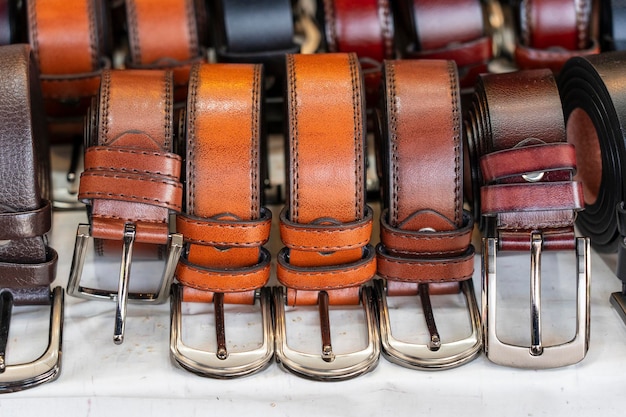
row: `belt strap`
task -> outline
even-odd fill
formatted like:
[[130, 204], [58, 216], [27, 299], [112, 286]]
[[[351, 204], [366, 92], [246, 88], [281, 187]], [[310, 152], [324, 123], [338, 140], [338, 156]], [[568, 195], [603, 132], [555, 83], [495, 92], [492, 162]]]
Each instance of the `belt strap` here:
[[403, 0], [398, 2], [408, 40], [408, 44], [403, 53], [403, 57], [417, 59], [432, 59], [453, 60], [457, 63], [461, 87], [472, 87], [478, 74], [487, 71], [487, 65], [493, 54], [491, 37], [486, 35], [486, 25], [480, 0]]
[[261, 66], [252, 64], [215, 64], [211, 65], [196, 65], [192, 68], [186, 117], [187, 137], [186, 176], [186, 211], [177, 217], [177, 231], [184, 235], [187, 248], [176, 271], [177, 280], [183, 285], [183, 296], [185, 300], [211, 301], [214, 292], [225, 293], [225, 301], [254, 303], [254, 291], [267, 283], [270, 272], [270, 255], [262, 246], [268, 241], [271, 223], [271, 213], [261, 206], [260, 145], [261, 137], [261, 101], [263, 82]]
[[387, 61], [384, 68], [385, 104], [381, 122], [383, 136], [384, 209], [381, 218], [381, 243], [377, 248], [378, 275], [387, 279], [388, 292], [392, 295], [402, 290], [416, 293], [418, 283], [462, 281], [471, 278], [474, 269], [473, 260], [474, 250], [470, 244], [472, 223], [470, 216], [463, 216], [461, 122], [460, 97], [456, 66], [453, 61], [422, 60], [418, 61]]
[[55, 278], [57, 258], [56, 252], [48, 246], [45, 234], [50, 230], [51, 214], [49, 202], [45, 198], [49, 188], [48, 144], [43, 122], [43, 106], [36, 65], [29, 47], [21, 44], [0, 47], [0, 98], [0, 149], [0, 239], [4, 242], [0, 247], [0, 291], [11, 291], [15, 304], [50, 304], [49, 286]]
[[525, 0], [520, 2], [517, 10], [519, 25], [519, 40], [515, 50], [515, 59], [518, 66], [523, 69], [542, 68], [549, 68], [557, 73], [568, 58], [579, 55], [586, 55], [600, 52], [599, 45], [596, 39], [591, 35], [592, 2], [585, 0], [535, 0], [531, 1]]
[[197, 0], [160, 0], [157, 8], [152, 0], [126, 0], [126, 15], [130, 52], [127, 67], [138, 69], [169, 69], [173, 71], [174, 84], [176, 88], [176, 101], [184, 101], [187, 89], [190, 67], [197, 62], [206, 62], [206, 22], [207, 18], [204, 2]]
[[[287, 148], [287, 182], [289, 191], [281, 229], [281, 237], [287, 246], [278, 256], [277, 279], [288, 288], [287, 302], [291, 305], [317, 301], [317, 291], [327, 291], [331, 304], [359, 304], [359, 287], [375, 274], [375, 261], [373, 250], [356, 230], [361, 227], [361, 222], [369, 213], [365, 203], [365, 144], [364, 98], [362, 94], [362, 78], [356, 54], [338, 54], [316, 55], [287, 55], [287, 102], [289, 126]], [[313, 247], [325, 247], [333, 233], [340, 237], [341, 247], [334, 250], [314, 250]], [[295, 249], [304, 234], [310, 236], [307, 247]]]
[[126, 222], [136, 224], [136, 242], [155, 243], [166, 243], [168, 239], [168, 224], [169, 210], [181, 211], [182, 185], [179, 181], [181, 158], [172, 152], [173, 120], [172, 73], [167, 71], [127, 70], [104, 70], [98, 103], [92, 111], [87, 131], [87, 147], [84, 171], [81, 176], [78, 198], [91, 205], [92, 236], [104, 239], [122, 240]]
[[[551, 72], [546, 69], [494, 75], [481, 75], [477, 84], [466, 132], [475, 167], [481, 166], [480, 172], [474, 172], [475, 188], [481, 195], [475, 194], [475, 206], [480, 206], [481, 214], [492, 219], [494, 229], [485, 231], [494, 237], [496, 232], [501, 250], [530, 250], [530, 233], [538, 230], [544, 232], [543, 249], [573, 249], [575, 245], [573, 223], [577, 212], [582, 209], [582, 185], [571, 179], [576, 166], [569, 146], [565, 146], [565, 129], [556, 82]], [[549, 152], [554, 158], [545, 158], [545, 169], [538, 165], [541, 159], [530, 162], [527, 158], [535, 154]], [[526, 103], [523, 107], [518, 106], [520, 102]]]

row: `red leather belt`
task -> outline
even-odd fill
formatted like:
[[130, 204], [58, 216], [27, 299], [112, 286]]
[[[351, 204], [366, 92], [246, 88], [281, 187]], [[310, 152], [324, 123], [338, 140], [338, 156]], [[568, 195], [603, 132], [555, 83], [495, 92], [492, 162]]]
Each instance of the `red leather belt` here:
[[[56, 277], [57, 252], [48, 246], [46, 236], [51, 226], [51, 208], [48, 199], [50, 188], [48, 144], [43, 119], [43, 102], [38, 82], [38, 73], [30, 48], [25, 45], [0, 46], [0, 149], [0, 239], [3, 243], [0, 247], [0, 393], [18, 391], [54, 380], [60, 373], [64, 291], [58, 286], [51, 293], [50, 285]], [[9, 364], [5, 357], [13, 305], [51, 305], [49, 344], [44, 354], [33, 362], [18, 364]]]
[[[384, 209], [381, 215], [381, 242], [377, 248], [377, 274], [386, 280], [386, 288], [382, 281], [376, 281], [379, 297], [380, 328], [383, 351], [391, 361], [412, 368], [443, 369], [459, 365], [476, 357], [481, 348], [480, 319], [471, 279], [474, 271], [474, 249], [471, 243], [473, 221], [470, 214], [463, 211], [462, 178], [463, 170], [460, 98], [456, 66], [452, 61], [425, 60], [407, 61], [386, 61], [384, 69], [385, 103], [379, 123], [382, 128]], [[464, 340], [447, 343], [442, 342], [437, 330], [429, 297], [429, 291], [442, 292], [441, 283], [459, 284], [466, 297], [472, 328], [471, 335]], [[401, 295], [415, 295], [419, 293], [422, 299], [422, 305], [430, 334], [429, 345], [406, 344], [392, 337], [386, 296]], [[452, 291], [459, 292], [459, 285], [452, 285]]]
[[[98, 103], [91, 110], [86, 131], [85, 169], [81, 176], [79, 199], [90, 205], [90, 224], [79, 225], [67, 293], [88, 298], [117, 299], [116, 321], [114, 335], [114, 342], [122, 344], [127, 299], [147, 303], [163, 302], [167, 298], [175, 266], [182, 247], [182, 236], [170, 235], [168, 220], [171, 211], [180, 212], [182, 203], [182, 185], [180, 181], [181, 158], [172, 152], [174, 131], [173, 114], [173, 85], [171, 72], [135, 70], [119, 71], [106, 70], [103, 74]], [[122, 264], [118, 292], [113, 292], [81, 287], [80, 280], [88, 237], [123, 242]], [[134, 242], [158, 245], [170, 243], [169, 255], [160, 288], [156, 293], [128, 294], [128, 283]]]
[[529, 1], [525, 0], [520, 2], [516, 11], [519, 24], [518, 42], [515, 51], [515, 61], [520, 69], [549, 68], [555, 72], [559, 72], [564, 63], [573, 56], [594, 54], [600, 52], [598, 42], [592, 35], [591, 31], [593, 14], [592, 9], [592, 1], [582, 0], [537, 0]]
[[408, 43], [402, 54], [403, 58], [424, 59], [438, 59], [453, 60], [457, 63], [461, 88], [472, 87], [478, 74], [487, 72], [487, 65], [493, 54], [492, 39], [487, 35], [481, 2], [477, 0], [403, 0], [398, 2], [399, 11], [402, 16]]
[[[261, 115], [261, 101], [263, 85], [262, 66], [252, 64], [198, 64], [192, 68], [186, 117], [186, 210], [177, 216], [177, 232], [184, 234], [185, 248], [175, 274], [181, 286], [176, 286], [172, 305], [171, 352], [174, 359], [185, 368], [200, 375], [223, 378], [247, 375], [267, 367], [273, 355], [273, 328], [270, 308], [271, 298], [268, 289], [262, 289], [270, 277], [270, 253], [262, 246], [269, 238], [272, 213], [261, 205], [260, 147], [262, 126]], [[261, 347], [253, 351], [229, 352], [225, 343], [224, 302], [253, 304], [256, 298], [260, 298], [263, 318], [263, 341]], [[217, 352], [206, 352], [183, 345], [181, 305], [183, 301], [214, 302], [217, 337]]]
[[377, 106], [381, 79], [381, 69], [383, 60], [393, 58], [395, 53], [393, 17], [389, 0], [325, 0], [323, 4], [325, 33], [327, 48], [329, 52], [353, 52], [357, 54], [362, 68], [365, 81], [366, 101], [368, 108]]
[[[372, 224], [372, 210], [365, 205], [365, 117], [360, 68], [356, 54], [323, 54], [319, 55], [287, 55], [287, 119], [289, 123], [287, 145], [287, 204], [280, 217], [281, 238], [285, 246], [278, 255], [277, 278], [286, 288], [286, 298], [281, 287], [277, 289], [275, 298], [276, 312], [276, 358], [283, 367], [304, 377], [325, 380], [338, 380], [360, 375], [376, 366], [379, 354], [378, 334], [371, 308], [370, 289], [362, 286], [375, 274], [375, 257], [369, 242]], [[343, 355], [333, 354], [329, 330], [328, 305], [357, 304], [361, 302], [366, 312], [370, 340], [364, 350]], [[322, 326], [322, 353], [315, 355], [295, 351], [287, 346], [284, 303], [291, 305], [314, 305], [319, 303]]]
[[[482, 75], [477, 85], [473, 104], [469, 114], [466, 131], [472, 157], [476, 193], [474, 205], [479, 207], [482, 215], [483, 243], [483, 318], [485, 351], [489, 359], [496, 363], [529, 368], [544, 368], [568, 365], [583, 360], [588, 347], [589, 331], [589, 281], [590, 267], [588, 238], [575, 238], [573, 225], [576, 213], [582, 209], [582, 186], [571, 178], [577, 166], [573, 147], [565, 142], [565, 130], [556, 83], [549, 69], [496, 75]], [[543, 250], [575, 250], [577, 262], [577, 312], [576, 335], [572, 341], [558, 345], [544, 346], [541, 337], [541, 254]], [[496, 252], [503, 251], [531, 251], [531, 345], [527, 347], [508, 344], [498, 339], [495, 328], [496, 310]]]
[[594, 249], [601, 252], [618, 251], [617, 276], [622, 282], [622, 291], [611, 294], [611, 303], [626, 322], [626, 246], [623, 239], [626, 234], [626, 188], [624, 184], [626, 156], [626, 142], [624, 138], [626, 109], [624, 108], [623, 71], [626, 54], [622, 52], [611, 52], [593, 56], [572, 58], [563, 68], [559, 81], [560, 92], [567, 125], [567, 139], [575, 146], [578, 165], [576, 178], [582, 182], [585, 210], [579, 213], [576, 220], [577, 227], [584, 234], [589, 236]]

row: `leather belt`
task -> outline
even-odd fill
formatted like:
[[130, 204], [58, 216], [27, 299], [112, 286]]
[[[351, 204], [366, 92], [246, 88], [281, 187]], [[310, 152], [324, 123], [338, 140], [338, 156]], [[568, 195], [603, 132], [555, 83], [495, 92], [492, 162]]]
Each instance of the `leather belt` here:
[[[286, 150], [288, 195], [286, 205], [280, 216], [280, 228], [281, 238], [286, 247], [279, 252], [277, 263], [277, 278], [288, 290], [285, 298], [282, 286], [275, 293], [276, 335], [276, 353], [278, 362], [286, 369], [304, 377], [323, 380], [338, 380], [353, 377], [373, 369], [377, 363], [379, 354], [379, 339], [371, 304], [370, 288], [362, 286], [375, 275], [376, 264], [373, 250], [369, 244], [372, 224], [372, 210], [365, 205], [365, 119], [362, 75], [356, 54], [287, 55], [287, 120], [289, 124]], [[332, 349], [328, 312], [329, 304], [341, 305], [354, 304], [361, 302], [366, 313], [369, 339], [365, 349], [347, 354], [335, 354]], [[292, 306], [319, 304], [322, 333], [322, 353], [315, 355], [292, 350], [287, 344], [284, 303]]]
[[600, 52], [598, 41], [591, 34], [592, 20], [592, 2], [585, 0], [537, 0], [529, 1], [525, 0], [520, 2], [516, 11], [519, 24], [519, 34], [515, 52], [515, 61], [520, 69], [548, 68], [558, 73], [567, 59], [579, 55], [586, 55]]
[[[173, 114], [173, 84], [171, 72], [151, 70], [105, 70], [103, 74], [98, 103], [91, 109], [86, 131], [85, 168], [80, 180], [79, 199], [90, 206], [90, 224], [79, 225], [67, 292], [78, 297], [117, 300], [114, 342], [123, 343], [127, 299], [147, 303], [164, 302], [168, 295], [174, 269], [182, 247], [182, 236], [170, 233], [168, 221], [170, 212], [180, 212], [182, 203], [182, 186], [180, 182], [181, 158], [172, 152], [174, 131]], [[80, 287], [80, 284], [88, 237], [123, 242], [121, 270], [117, 292]], [[170, 244], [169, 254], [160, 288], [156, 293], [127, 293], [134, 242], [156, 245]]]
[[364, 75], [367, 107], [372, 108], [378, 104], [381, 79], [382, 60], [393, 58], [395, 53], [393, 17], [389, 0], [363, 0], [359, 1], [349, 0], [324, 0], [323, 4], [325, 35], [328, 52], [354, 52], [358, 55]]
[[[47, 198], [50, 188], [48, 144], [43, 119], [43, 102], [38, 81], [38, 72], [29, 47], [24, 45], [0, 46], [0, 116], [0, 221], [0, 239], [3, 243], [0, 247], [0, 392], [14, 392], [57, 379], [60, 371], [63, 312], [63, 290], [57, 286], [51, 293], [50, 285], [55, 279], [57, 260], [57, 252], [48, 246], [46, 236], [51, 226], [51, 208]], [[12, 305], [51, 305], [49, 343], [45, 353], [33, 362], [18, 364], [8, 364], [5, 357], [8, 340], [12, 309]]]
[[[261, 246], [269, 240], [272, 213], [261, 205], [260, 149], [262, 125], [261, 116], [263, 80], [261, 64], [198, 64], [192, 68], [186, 117], [186, 211], [177, 216], [177, 231], [184, 235], [185, 249], [176, 271], [176, 277], [181, 286], [175, 286], [172, 305], [171, 352], [174, 359], [183, 367], [197, 374], [221, 378], [237, 377], [259, 371], [269, 364], [273, 356], [274, 346], [270, 291], [264, 287], [270, 277], [270, 253]], [[260, 297], [263, 320], [263, 340], [261, 346], [253, 351], [229, 352], [226, 343], [224, 320], [224, 302], [252, 304]], [[214, 302], [217, 338], [217, 352], [208, 352], [183, 345], [181, 301]]]
[[487, 72], [487, 66], [493, 55], [492, 39], [487, 33], [481, 2], [477, 0], [403, 0], [398, 2], [399, 11], [403, 21], [408, 42], [402, 53], [403, 58], [420, 59], [434, 59], [453, 60], [457, 63], [462, 88], [473, 87], [476, 78], [479, 73]]
[[559, 80], [559, 85], [567, 127], [568, 141], [575, 146], [578, 163], [577, 178], [582, 182], [585, 210], [578, 214], [576, 223], [581, 233], [590, 236], [592, 247], [601, 252], [618, 251], [617, 277], [622, 281], [622, 291], [611, 295], [611, 301], [624, 320], [626, 317], [626, 247], [623, 240], [626, 235], [626, 211], [623, 204], [626, 199], [626, 189], [624, 185], [626, 156], [626, 143], [623, 132], [626, 131], [626, 109], [622, 103], [625, 95], [621, 86], [623, 82], [623, 68], [626, 61], [626, 52], [610, 52], [594, 56], [572, 58], [564, 67]]
[[601, 47], [603, 51], [622, 50], [626, 49], [626, 1], [622, 0], [607, 0], [601, 2], [600, 22], [601, 42]]
[[[589, 332], [589, 277], [590, 273], [589, 238], [575, 238], [573, 223], [577, 212], [582, 209], [582, 185], [572, 179], [577, 164], [573, 147], [565, 142], [565, 130], [556, 83], [549, 69], [494, 75], [481, 75], [477, 84], [475, 97], [467, 119], [466, 130], [474, 172], [474, 188], [481, 194], [474, 201], [483, 217], [483, 319], [485, 351], [489, 359], [496, 363], [525, 368], [547, 368], [573, 364], [583, 359], [588, 348]], [[558, 345], [544, 346], [541, 337], [541, 254], [543, 250], [575, 250], [577, 262], [577, 312], [576, 335], [571, 341]], [[531, 345], [524, 347], [501, 342], [496, 333], [496, 255], [498, 251], [529, 251], [531, 256]]]
[[22, 5], [18, 2], [9, 0], [2, 0], [0, 3], [0, 45], [8, 45], [14, 43], [19, 43], [21, 40], [19, 36], [19, 30], [22, 23], [23, 9]]
[[[381, 242], [377, 247], [377, 274], [387, 282], [376, 280], [379, 300], [380, 328], [383, 351], [391, 361], [412, 368], [443, 369], [460, 365], [476, 357], [481, 349], [480, 319], [472, 282], [474, 267], [474, 249], [471, 243], [473, 220], [470, 214], [463, 211], [462, 179], [463, 171], [460, 98], [456, 66], [453, 61], [433, 60], [406, 61], [386, 61], [384, 69], [385, 105], [379, 122], [382, 128], [384, 208], [380, 218]], [[448, 343], [442, 342], [434, 318], [428, 291], [441, 293], [441, 283], [452, 284], [452, 290], [457, 293], [461, 288], [466, 296], [472, 330], [471, 335], [465, 339]], [[395, 339], [391, 333], [387, 295], [421, 295], [423, 309], [430, 335], [430, 342], [426, 345], [410, 344]]]

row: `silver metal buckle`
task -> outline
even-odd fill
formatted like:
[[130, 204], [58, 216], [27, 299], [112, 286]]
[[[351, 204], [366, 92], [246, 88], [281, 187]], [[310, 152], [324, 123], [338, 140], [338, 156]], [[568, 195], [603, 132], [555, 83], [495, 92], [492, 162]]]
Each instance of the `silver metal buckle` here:
[[537, 369], [554, 368], [573, 364], [583, 360], [588, 349], [590, 332], [590, 276], [589, 238], [583, 237], [576, 238], [577, 282], [576, 311], [577, 317], [575, 337], [569, 341], [559, 345], [543, 346], [541, 332], [541, 255], [543, 239], [541, 233], [531, 233], [531, 303], [531, 346], [518, 346], [505, 343], [498, 339], [496, 332], [497, 283], [496, 278], [496, 258], [498, 238], [483, 238], [482, 293], [483, 334], [486, 355], [491, 362], [515, 367]]
[[90, 236], [90, 226], [86, 224], [79, 224], [67, 288], [68, 294], [85, 299], [112, 300], [117, 302], [115, 317], [114, 335], [113, 339], [116, 344], [123, 343], [127, 302], [136, 303], [161, 304], [167, 299], [174, 275], [175, 269], [183, 247], [183, 235], [175, 233], [169, 235], [169, 243], [168, 254], [161, 281], [161, 285], [156, 293], [129, 293], [128, 289], [135, 233], [135, 224], [128, 223], [125, 227], [118, 288], [118, 292], [113, 292], [79, 286]]
[[297, 351], [290, 348], [287, 343], [285, 308], [285, 297], [283, 287], [275, 287], [274, 292], [276, 359], [282, 368], [303, 377], [315, 380], [326, 381], [337, 381], [349, 379], [365, 373], [376, 367], [380, 354], [379, 335], [371, 287], [364, 286], [361, 291], [361, 303], [364, 309], [367, 324], [368, 336], [367, 346], [363, 350], [342, 354], [335, 354], [332, 349], [329, 318], [328, 294], [322, 290], [319, 294], [319, 305], [322, 339], [322, 349], [320, 354], [314, 354]]
[[624, 323], [626, 323], [626, 284], [623, 284], [623, 290], [620, 292], [615, 292], [611, 294], [610, 298], [610, 302], [612, 306], [613, 306]]
[[40, 384], [55, 380], [59, 375], [61, 368], [62, 344], [62, 333], [64, 313], [64, 295], [62, 287], [56, 287], [52, 292], [52, 302], [51, 306], [49, 340], [46, 351], [37, 359], [32, 362], [12, 365], [7, 364], [5, 358], [13, 301], [11, 294], [7, 292], [2, 293], [0, 301], [1, 308], [0, 315], [0, 393], [15, 392], [34, 387]]
[[407, 343], [393, 337], [391, 327], [385, 286], [383, 280], [375, 280], [380, 318], [379, 319], [380, 330], [383, 353], [390, 361], [399, 365], [414, 369], [435, 370], [449, 369], [463, 364], [472, 360], [480, 354], [482, 343], [480, 316], [471, 278], [459, 283], [466, 300], [472, 330], [470, 335], [464, 339], [446, 343], [442, 343], [436, 325], [428, 291], [428, 284], [420, 284], [419, 292], [426, 322], [430, 335], [430, 342], [426, 344]]
[[274, 353], [274, 336], [271, 309], [271, 296], [269, 288], [262, 288], [258, 293], [262, 315], [263, 341], [261, 346], [254, 350], [239, 352], [228, 352], [226, 344], [223, 304], [223, 294], [215, 294], [214, 298], [217, 344], [217, 351], [213, 352], [196, 349], [185, 345], [182, 340], [182, 291], [179, 285], [174, 284], [172, 288], [170, 334], [170, 349], [171, 357], [183, 368], [198, 375], [224, 379], [245, 376], [260, 371], [269, 365]]

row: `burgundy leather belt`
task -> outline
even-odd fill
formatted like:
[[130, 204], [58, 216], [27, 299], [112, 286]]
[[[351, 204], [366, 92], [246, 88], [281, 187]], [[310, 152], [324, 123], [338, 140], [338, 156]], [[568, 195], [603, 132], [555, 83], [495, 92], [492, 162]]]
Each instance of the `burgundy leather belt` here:
[[[381, 215], [381, 242], [377, 248], [377, 274], [387, 282], [376, 281], [379, 299], [380, 328], [383, 351], [391, 361], [411, 368], [444, 369], [465, 363], [478, 355], [482, 345], [479, 314], [472, 282], [474, 267], [474, 249], [471, 243], [473, 220], [469, 213], [463, 211], [462, 179], [463, 169], [460, 98], [456, 66], [453, 61], [433, 60], [386, 61], [384, 69], [385, 103], [379, 123], [382, 128], [384, 209]], [[424, 312], [431, 340], [427, 345], [411, 344], [396, 339], [392, 336], [387, 300], [388, 295], [421, 295]], [[436, 326], [428, 292], [458, 292], [460, 288], [465, 293], [472, 330], [470, 336], [461, 341], [442, 342]]]
[[578, 164], [577, 179], [582, 182], [585, 210], [578, 214], [576, 222], [577, 226], [582, 233], [589, 236], [593, 247], [600, 252], [609, 252], [618, 251], [617, 277], [622, 281], [622, 291], [612, 294], [611, 301], [622, 318], [626, 321], [626, 246], [624, 238], [626, 234], [626, 189], [624, 179], [626, 175], [626, 142], [624, 136], [626, 129], [626, 108], [623, 103], [626, 96], [622, 87], [624, 78], [623, 69], [626, 62], [626, 52], [611, 52], [593, 56], [572, 58], [563, 68], [559, 81], [560, 92], [567, 124], [567, 140], [575, 146]]
[[[167, 299], [175, 267], [182, 248], [182, 236], [169, 233], [169, 212], [180, 212], [182, 203], [182, 186], [180, 182], [181, 158], [172, 152], [174, 132], [173, 111], [173, 82], [171, 72], [152, 70], [106, 70], [103, 74], [98, 102], [92, 107], [86, 128], [85, 168], [80, 180], [79, 199], [90, 206], [90, 224], [79, 224], [67, 292], [78, 297], [117, 300], [114, 340], [118, 344], [123, 342], [127, 300], [146, 303], [161, 303]], [[89, 237], [110, 241], [123, 242], [122, 261], [117, 292], [81, 287], [80, 282]], [[170, 244], [169, 254], [159, 289], [153, 293], [129, 293], [128, 287], [134, 242], [152, 245]]]
[[[376, 266], [374, 252], [369, 243], [372, 224], [372, 210], [365, 205], [365, 119], [362, 75], [356, 54], [287, 55], [287, 120], [289, 125], [287, 135], [287, 203], [280, 217], [281, 238], [286, 247], [279, 252], [277, 263], [277, 278], [286, 288], [286, 297], [281, 286], [275, 291], [276, 349], [277, 361], [286, 369], [304, 377], [322, 380], [339, 380], [357, 376], [374, 368], [379, 358], [379, 338], [372, 305], [370, 288], [362, 286], [374, 276]], [[335, 354], [332, 349], [328, 305], [356, 305], [360, 302], [365, 310], [368, 332], [367, 346], [362, 350], [346, 354]], [[295, 351], [288, 346], [286, 332], [285, 303], [291, 306], [319, 304], [322, 333], [322, 352], [314, 354]]]
[[[170, 350], [173, 357], [181, 366], [200, 375], [221, 378], [229, 378], [247, 375], [265, 368], [273, 357], [274, 345], [270, 291], [264, 287], [270, 277], [270, 253], [262, 246], [269, 240], [272, 213], [261, 205], [260, 149], [262, 125], [261, 116], [263, 80], [261, 64], [197, 64], [192, 68], [189, 89], [189, 99], [186, 114], [186, 211], [177, 216], [177, 231], [184, 236], [185, 248], [176, 271], [176, 278], [180, 284], [174, 287], [172, 306], [171, 341]], [[241, 352], [231, 351], [227, 348], [224, 321], [224, 303], [253, 304], [256, 298], [260, 299], [262, 316], [263, 338], [260, 348]], [[181, 301], [213, 302], [216, 322], [217, 351], [209, 352], [187, 346], [183, 343]]]
[[520, 2], [516, 11], [519, 24], [518, 42], [515, 51], [515, 61], [520, 69], [548, 68], [558, 73], [565, 62], [573, 56], [594, 54], [600, 52], [598, 41], [592, 35], [592, 1], [582, 0], [525, 0]]
[[400, 15], [403, 20], [408, 43], [402, 54], [402, 58], [423, 59], [438, 59], [453, 60], [457, 63], [462, 88], [473, 87], [476, 78], [479, 73], [487, 72], [487, 66], [493, 55], [492, 39], [487, 33], [481, 2], [477, 0], [400, 0], [398, 4]]
[[[57, 260], [57, 252], [48, 246], [46, 236], [51, 226], [51, 208], [48, 199], [50, 188], [50, 173], [47, 136], [43, 122], [43, 106], [37, 69], [30, 48], [25, 45], [12, 45], [0, 47], [0, 151], [0, 248], [0, 392], [18, 391], [54, 380], [60, 373], [64, 291], [58, 286], [51, 293], [50, 285], [55, 279]], [[9, 364], [5, 357], [13, 305], [51, 305], [49, 344], [45, 352], [37, 359], [29, 363]]]
[[[483, 319], [485, 351], [489, 359], [496, 363], [525, 368], [546, 368], [573, 364], [583, 359], [588, 348], [589, 332], [589, 277], [590, 273], [589, 238], [575, 238], [573, 223], [577, 213], [582, 209], [582, 185], [571, 178], [577, 166], [573, 147], [565, 142], [565, 127], [555, 80], [549, 69], [480, 76], [473, 104], [467, 119], [466, 130], [474, 170], [475, 206], [479, 207], [482, 216], [483, 244]], [[541, 253], [545, 250], [575, 250], [577, 270], [577, 312], [576, 335], [571, 341], [559, 345], [543, 346], [541, 334]], [[496, 255], [498, 251], [529, 251], [531, 256], [531, 343], [528, 347], [509, 344], [501, 341], [496, 334]]]

